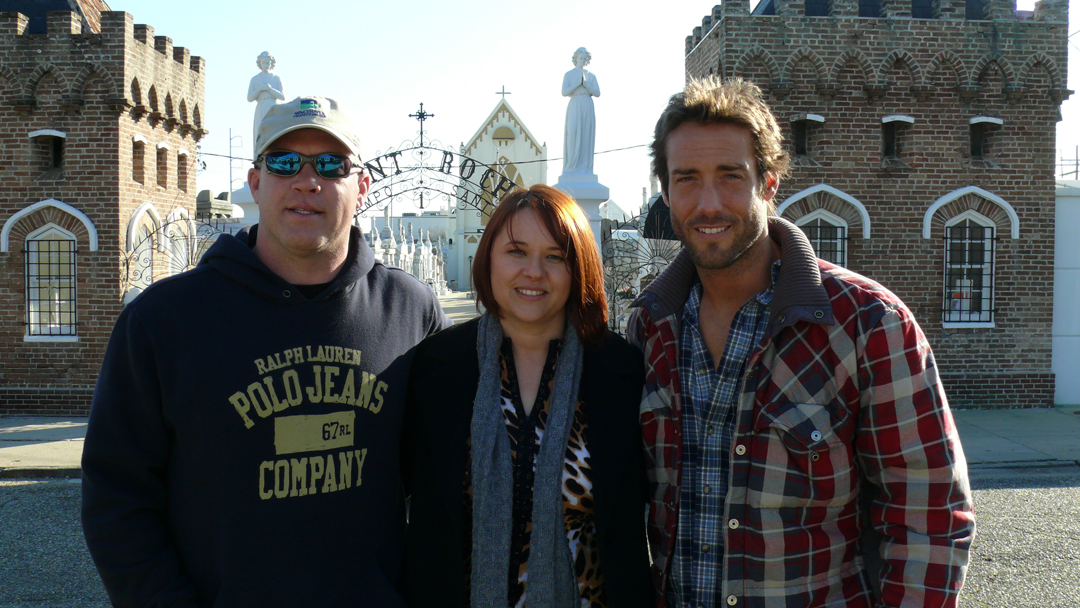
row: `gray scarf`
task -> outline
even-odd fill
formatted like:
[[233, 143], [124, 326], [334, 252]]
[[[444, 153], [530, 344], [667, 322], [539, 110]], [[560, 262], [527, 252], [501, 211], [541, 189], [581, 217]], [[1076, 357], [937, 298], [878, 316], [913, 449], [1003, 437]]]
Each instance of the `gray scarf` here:
[[[479, 321], [477, 344], [480, 374], [471, 423], [473, 510], [471, 593], [471, 608], [505, 608], [508, 604], [508, 585], [513, 489], [511, 450], [501, 406], [501, 374], [499, 355], [503, 337], [500, 321], [488, 312]], [[575, 412], [582, 365], [582, 348], [572, 323], [568, 322], [556, 371], [546, 426], [537, 458], [533, 495], [533, 507], [527, 588], [527, 605], [539, 608], [568, 608], [580, 602], [564, 521], [562, 483], [566, 447]]]

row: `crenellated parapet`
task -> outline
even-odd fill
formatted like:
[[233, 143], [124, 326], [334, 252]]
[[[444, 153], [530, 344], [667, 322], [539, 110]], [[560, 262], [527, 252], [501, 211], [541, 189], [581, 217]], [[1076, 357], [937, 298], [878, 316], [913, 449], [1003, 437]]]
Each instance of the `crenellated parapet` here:
[[1068, 17], [1068, 10], [1069, 4], [1068, 0], [1041, 0], [1035, 4], [1034, 18], [1036, 21], [1055, 22], [1067, 23]]
[[[201, 118], [205, 95], [205, 61], [182, 47], [174, 47], [171, 38], [155, 35], [152, 27], [134, 23], [131, 14], [109, 10], [94, 16], [100, 32], [83, 31], [83, 18], [75, 11], [48, 12], [46, 34], [30, 34], [28, 16], [18, 13], [0, 13], [0, 50], [0, 88], [3, 104], [26, 116], [57, 109], [77, 113], [87, 110], [87, 86], [93, 82], [95, 101], [117, 115], [125, 114], [138, 121], [144, 118], [154, 121], [153, 127], [181, 133], [196, 142], [206, 134]], [[150, 89], [173, 103], [173, 112], [156, 117], [145, 111], [146, 100], [131, 93]], [[50, 90], [59, 90], [47, 103], [42, 100], [38, 90], [43, 82], [49, 82]], [[187, 111], [182, 116], [179, 110], [181, 106]]]
[[[16, 201], [22, 196], [71, 202], [87, 196], [102, 196], [100, 207], [86, 213], [96, 222], [111, 223], [118, 214], [125, 222], [133, 211], [143, 205], [159, 206], [163, 214], [179, 206], [194, 215], [195, 207], [196, 146], [204, 134], [205, 62], [147, 25], [136, 24], [128, 12], [90, 10], [99, 2], [81, 1], [81, 11], [49, 11], [41, 21], [15, 12], [0, 13], [0, 145], [0, 171], [12, 191], [0, 194], [0, 200]], [[126, 232], [108, 230], [103, 238], [114, 239]], [[118, 247], [126, 246], [121, 237]]]
[[[912, 1], [879, 0], [881, 19], [860, 18], [858, 0], [764, 0], [752, 14], [743, 11], [747, 0], [731, 0], [713, 9], [687, 40], [687, 75], [704, 76], [717, 72], [724, 77], [746, 76], [767, 91], [773, 100], [782, 100], [797, 88], [812, 90], [820, 103], [849, 102], [852, 94], [869, 103], [902, 90], [914, 104], [954, 94], [969, 104], [1002, 100], [1013, 105], [1031, 99], [1065, 100], [1070, 94], [1064, 78], [1066, 68], [1067, 0], [1042, 0], [1033, 12], [1016, 11], [1015, 0], [990, 0], [982, 4], [983, 19], [966, 19], [964, 0], [933, 0], [929, 8], [942, 18], [911, 18]], [[828, 14], [819, 18], [808, 14], [827, 9]]]

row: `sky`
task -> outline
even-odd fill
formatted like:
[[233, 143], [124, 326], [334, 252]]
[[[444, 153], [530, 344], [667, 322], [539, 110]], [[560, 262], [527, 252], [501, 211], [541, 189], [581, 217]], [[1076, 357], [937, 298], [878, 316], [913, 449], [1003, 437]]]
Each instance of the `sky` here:
[[[474, 134], [499, 100], [497, 93], [505, 86], [508, 101], [537, 139], [548, 145], [548, 183], [555, 183], [562, 170], [562, 141], [567, 99], [559, 95], [563, 73], [572, 68], [571, 55], [580, 45], [589, 49], [602, 96], [594, 100], [597, 123], [594, 170], [619, 206], [633, 213], [642, 205], [642, 190], [650, 185], [647, 147], [654, 124], [670, 96], [684, 86], [684, 41], [717, 1], [676, 1], [651, 6], [646, 13], [630, 5], [590, 0], [549, 0], [543, 3], [482, 0], [387, 2], [366, 0], [326, 4], [267, 0], [257, 3], [189, 0], [180, 11], [175, 3], [145, 0], [109, 0], [110, 8], [131, 13], [134, 19], [207, 61], [204, 124], [210, 133], [200, 143], [207, 169], [197, 174], [197, 189], [217, 192], [242, 186], [249, 162], [234, 161], [231, 188], [228, 155], [250, 158], [254, 104], [246, 101], [248, 82], [258, 71], [255, 58], [267, 50], [278, 60], [274, 72], [282, 79], [287, 100], [302, 95], [318, 95], [343, 100], [358, 120], [366, 158], [418, 137], [418, 122], [408, 116], [424, 104], [424, 110], [435, 115], [425, 123], [425, 136], [455, 149]], [[1057, 158], [1075, 158], [1080, 139], [1080, 96], [1079, 92], [1062, 106], [1063, 121], [1058, 126]], [[1069, 38], [1069, 89], [1080, 89], [1080, 32]], [[1070, 33], [1080, 31], [1080, 0], [1070, 2]], [[1035, 0], [1020, 0], [1018, 8], [1031, 10]]]

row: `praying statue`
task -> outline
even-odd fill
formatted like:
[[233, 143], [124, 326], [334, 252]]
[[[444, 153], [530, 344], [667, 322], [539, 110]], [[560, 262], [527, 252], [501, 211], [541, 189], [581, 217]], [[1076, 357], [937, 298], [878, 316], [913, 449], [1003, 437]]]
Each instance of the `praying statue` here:
[[591, 62], [591, 56], [585, 48], [581, 47], [574, 52], [572, 60], [575, 67], [564, 75], [561, 95], [571, 97], [567, 108], [564, 137], [563, 175], [580, 174], [593, 174], [593, 157], [595, 145], [595, 121], [594, 104], [592, 98], [600, 95], [596, 76], [584, 68]]
[[254, 149], [261, 121], [271, 107], [281, 101], [285, 100], [284, 88], [279, 77], [272, 72], [277, 63], [273, 55], [265, 51], [258, 56], [256, 61], [261, 73], [252, 77], [249, 85], [248, 102], [257, 102], [254, 116], [252, 145]]

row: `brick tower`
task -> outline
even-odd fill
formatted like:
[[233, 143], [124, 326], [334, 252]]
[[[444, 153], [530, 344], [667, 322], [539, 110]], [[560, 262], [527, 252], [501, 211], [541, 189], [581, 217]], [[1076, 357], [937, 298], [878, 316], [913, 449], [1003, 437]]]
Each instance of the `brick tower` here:
[[135, 25], [130, 14], [109, 11], [102, 0], [63, 0], [56, 2], [6, 2], [21, 11], [0, 13], [0, 330], [0, 414], [86, 414], [104, 351], [127, 288], [164, 269], [183, 266], [183, 247], [195, 226], [186, 220], [195, 218], [195, 150], [203, 130], [205, 62], [145, 25]]
[[795, 166], [777, 195], [778, 214], [803, 226], [820, 256], [883, 283], [910, 305], [932, 344], [951, 403], [958, 407], [1043, 407], [1053, 405], [1054, 375], [1051, 370], [1054, 233], [1054, 143], [1060, 103], [1070, 95], [1064, 79], [1067, 51], [1067, 0], [1041, 0], [1033, 12], [1016, 12], [1015, 0], [763, 0], [751, 14], [747, 0], [725, 0], [686, 38], [686, 72], [692, 76], [742, 76], [761, 86], [784, 132]]

